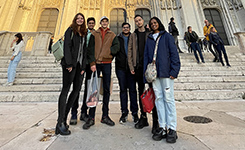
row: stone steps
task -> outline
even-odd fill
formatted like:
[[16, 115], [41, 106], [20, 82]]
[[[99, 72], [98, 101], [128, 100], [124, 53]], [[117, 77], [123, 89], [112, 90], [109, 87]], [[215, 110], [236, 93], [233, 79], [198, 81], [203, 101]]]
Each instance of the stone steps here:
[[[197, 64], [193, 54], [186, 53], [180, 55], [182, 67], [178, 79], [175, 80], [175, 96], [176, 100], [217, 100], [240, 99], [245, 91], [245, 55], [242, 55], [237, 47], [227, 47], [227, 51], [230, 63], [233, 66], [230, 68], [224, 67], [219, 63], [212, 63], [213, 57], [211, 53], [204, 52], [206, 64]], [[10, 87], [4, 87], [0, 86], [0, 102], [22, 101], [26, 102], [37, 101], [57, 101], [62, 87], [62, 70], [59, 63], [55, 63], [53, 55], [47, 56], [23, 56], [23, 57], [17, 69], [15, 85]], [[0, 84], [6, 82], [7, 76], [7, 70], [10, 56], [0, 56]], [[118, 81], [115, 74], [115, 65], [113, 62], [112, 66], [113, 88], [113, 92], [110, 99], [114, 101], [119, 101], [119, 88]], [[83, 94], [84, 84], [81, 91], [81, 98]]]

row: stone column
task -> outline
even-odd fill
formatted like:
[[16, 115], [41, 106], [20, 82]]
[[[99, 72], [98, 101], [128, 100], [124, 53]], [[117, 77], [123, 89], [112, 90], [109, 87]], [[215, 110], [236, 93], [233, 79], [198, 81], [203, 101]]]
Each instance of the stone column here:
[[242, 53], [245, 55], [245, 32], [238, 32], [233, 34], [237, 37], [239, 45], [240, 48]]

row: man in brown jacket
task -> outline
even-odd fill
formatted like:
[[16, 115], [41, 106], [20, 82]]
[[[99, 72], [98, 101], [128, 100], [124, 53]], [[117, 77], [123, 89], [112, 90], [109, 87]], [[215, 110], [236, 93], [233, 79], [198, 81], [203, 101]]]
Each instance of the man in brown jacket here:
[[[101, 27], [97, 30], [92, 33], [94, 35], [95, 39], [95, 49], [96, 69], [99, 77], [101, 71], [102, 72], [103, 78], [103, 98], [102, 117], [101, 122], [110, 126], [114, 126], [115, 124], [110, 118], [108, 114], [109, 110], [110, 89], [111, 75], [111, 63], [113, 59], [113, 58], [117, 53], [119, 50], [119, 42], [115, 34], [108, 27], [109, 23], [109, 19], [105, 16], [103, 16], [100, 20]], [[95, 112], [96, 108], [94, 107], [95, 108], [90, 108], [89, 113], [89, 117], [88, 121], [84, 124], [83, 129], [88, 129], [91, 127], [90, 126], [94, 125]]]
[[[143, 74], [144, 54], [144, 50], [146, 41], [150, 32], [147, 28], [144, 27], [144, 21], [142, 16], [138, 15], [136, 15], [134, 19], [135, 19], [135, 24], [136, 24], [138, 28], [131, 35], [129, 40], [128, 49], [128, 63], [131, 73], [131, 74], [135, 75], [136, 82], [138, 83], [138, 88], [139, 100], [141, 115], [139, 121], [135, 124], [135, 128], [137, 129], [141, 129], [149, 125], [147, 119], [146, 111], [144, 113], [143, 108], [140, 96], [142, 95], [145, 89], [145, 86], [143, 78]], [[153, 125], [152, 132], [155, 133], [155, 132], [158, 127], [158, 121], [156, 109], [154, 107], [153, 112]]]

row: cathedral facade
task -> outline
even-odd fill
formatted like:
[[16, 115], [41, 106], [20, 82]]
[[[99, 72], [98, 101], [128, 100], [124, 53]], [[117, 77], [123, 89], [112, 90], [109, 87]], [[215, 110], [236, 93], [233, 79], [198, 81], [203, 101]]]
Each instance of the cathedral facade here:
[[237, 45], [238, 43], [234, 35], [237, 32], [245, 31], [245, 12], [244, 8], [245, 4], [245, 0], [0, 0], [0, 31], [23, 32], [28, 32], [49, 31], [54, 35], [56, 40], [64, 34], [64, 32], [71, 23], [73, 18], [76, 13], [80, 12], [84, 14], [86, 18], [93, 17], [96, 19], [96, 28], [99, 28], [99, 19], [104, 15], [110, 17], [110, 27], [115, 33], [119, 33], [121, 30], [121, 24], [124, 22], [130, 22], [133, 31], [135, 27], [134, 20], [134, 16], [138, 14], [142, 15], [146, 24], [152, 16], [156, 16], [160, 18], [167, 29], [168, 24], [171, 17], [175, 18], [176, 25], [179, 29], [180, 33], [179, 39], [181, 41], [181, 46], [184, 47], [183, 37], [188, 26], [192, 26], [195, 31], [203, 38], [203, 32], [204, 20], [207, 19], [215, 26], [227, 45]]

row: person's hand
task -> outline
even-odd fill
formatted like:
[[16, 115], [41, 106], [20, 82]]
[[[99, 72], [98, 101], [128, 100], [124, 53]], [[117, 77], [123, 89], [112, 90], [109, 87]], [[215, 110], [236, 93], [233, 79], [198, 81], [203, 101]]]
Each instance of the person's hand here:
[[85, 71], [81, 71], [81, 75], [83, 75]]
[[91, 71], [94, 72], [96, 71], [96, 65], [92, 65], [94, 66], [91, 66]]
[[15, 57], [16, 56], [12, 56], [11, 59], [11, 61], [13, 61]]
[[72, 71], [72, 67], [68, 67], [70, 68], [66, 68], [70, 73]]
[[170, 79], [174, 80], [175, 78], [176, 77], [170, 76]]
[[131, 74], [133, 74], [134, 76], [135, 73], [133, 69], [131, 72]]

